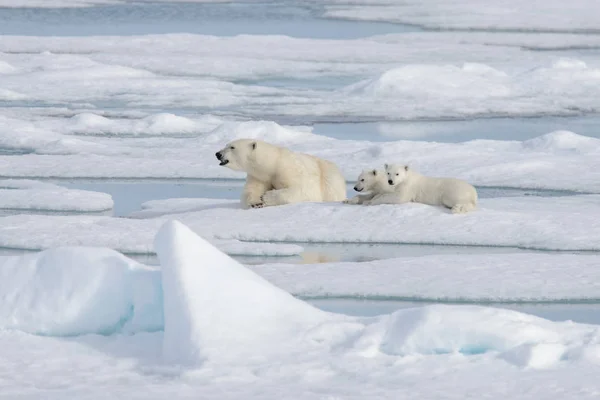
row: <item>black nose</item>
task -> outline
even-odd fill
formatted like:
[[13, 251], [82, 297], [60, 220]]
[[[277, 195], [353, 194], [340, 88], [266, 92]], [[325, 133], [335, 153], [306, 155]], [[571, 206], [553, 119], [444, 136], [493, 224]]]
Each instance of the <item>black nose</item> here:
[[221, 152], [218, 152], [215, 154], [217, 159], [220, 160], [221, 160], [222, 156]]
[[392, 180], [388, 180], [388, 184], [391, 185], [393, 185], [393, 181]]
[[360, 191], [359, 190], [356, 185], [353, 189], [356, 191]]

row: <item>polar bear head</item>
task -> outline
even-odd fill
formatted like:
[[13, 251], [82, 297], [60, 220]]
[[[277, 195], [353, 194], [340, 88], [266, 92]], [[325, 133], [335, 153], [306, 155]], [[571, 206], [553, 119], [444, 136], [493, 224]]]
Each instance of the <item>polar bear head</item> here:
[[375, 169], [371, 170], [363, 170], [357, 179], [357, 182], [353, 189], [358, 192], [366, 192], [375, 190], [381, 183], [381, 182], [385, 183], [386, 179], [385, 171], [379, 171]]
[[220, 161], [219, 165], [224, 166], [237, 171], [248, 171], [256, 155], [256, 151], [259, 144], [257, 140], [247, 139], [239, 139], [229, 143], [215, 154], [216, 158]]
[[385, 171], [387, 175], [388, 183], [390, 186], [394, 186], [400, 184], [405, 181], [408, 175], [409, 169], [409, 165], [389, 164], [385, 164]]

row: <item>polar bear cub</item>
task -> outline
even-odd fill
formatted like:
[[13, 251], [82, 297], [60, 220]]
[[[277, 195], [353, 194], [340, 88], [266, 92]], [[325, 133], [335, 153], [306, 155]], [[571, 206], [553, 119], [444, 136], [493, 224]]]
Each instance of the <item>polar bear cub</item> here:
[[388, 179], [385, 171], [383, 170], [372, 169], [372, 170], [364, 169], [358, 177], [354, 189], [357, 192], [362, 193], [364, 192], [368, 194], [361, 194], [347, 200], [343, 200], [345, 204], [362, 204], [366, 201], [372, 200], [377, 195], [384, 193], [388, 193], [393, 191], [393, 189], [388, 183]]
[[459, 179], [430, 177], [422, 175], [405, 165], [385, 164], [385, 169], [389, 184], [393, 189], [393, 193], [380, 194], [367, 203], [371, 205], [380, 204], [401, 204], [409, 202], [414, 202], [437, 206], [444, 206], [450, 209], [452, 213], [464, 213], [476, 209], [478, 200], [477, 190], [471, 185]]
[[337, 166], [333, 163], [308, 154], [300, 153], [259, 140], [251, 139], [239, 139], [229, 143], [215, 154], [220, 166], [225, 166], [233, 170], [247, 172], [247, 178], [241, 198], [242, 208], [257, 208], [301, 202], [338, 202], [346, 199], [346, 185], [345, 180]]

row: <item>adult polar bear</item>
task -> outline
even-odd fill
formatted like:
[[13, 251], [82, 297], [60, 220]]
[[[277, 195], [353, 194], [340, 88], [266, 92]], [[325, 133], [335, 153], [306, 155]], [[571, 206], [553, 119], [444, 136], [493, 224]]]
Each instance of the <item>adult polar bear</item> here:
[[247, 178], [241, 199], [242, 208], [256, 208], [281, 205], [300, 202], [338, 202], [346, 199], [346, 185], [345, 180], [337, 166], [330, 162], [308, 154], [300, 153], [259, 140], [249, 139], [239, 139], [229, 143], [221, 150], [215, 154], [221, 166], [225, 166], [233, 170], [247, 172]]

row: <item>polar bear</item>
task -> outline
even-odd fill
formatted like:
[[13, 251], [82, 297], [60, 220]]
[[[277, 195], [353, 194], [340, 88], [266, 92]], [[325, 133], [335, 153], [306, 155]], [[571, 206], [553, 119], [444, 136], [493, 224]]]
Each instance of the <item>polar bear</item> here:
[[366, 194], [358, 195], [343, 202], [347, 204], [363, 204], [365, 201], [372, 200], [376, 195], [388, 192], [393, 192], [393, 188], [388, 183], [388, 179], [385, 171], [374, 169], [370, 170], [366, 169], [361, 172], [357, 179], [357, 182], [353, 189], [357, 192], [369, 192]]
[[478, 198], [476, 189], [468, 183], [459, 179], [447, 178], [426, 177], [413, 170], [406, 165], [384, 164], [389, 184], [394, 189], [393, 193], [386, 193], [377, 196], [372, 200], [365, 203], [369, 205], [384, 204], [400, 204], [410, 202], [414, 202], [432, 205], [442, 205], [450, 209], [452, 213], [464, 213], [476, 209]]
[[216, 153], [216, 158], [220, 161], [219, 165], [247, 173], [247, 178], [241, 198], [242, 207], [246, 209], [281, 205], [300, 202], [331, 202], [342, 201], [346, 199], [346, 185], [345, 180], [337, 166], [331, 162], [307, 154], [295, 152], [283, 147], [279, 147], [263, 141], [251, 139], [239, 139], [229, 143], [221, 150]]

